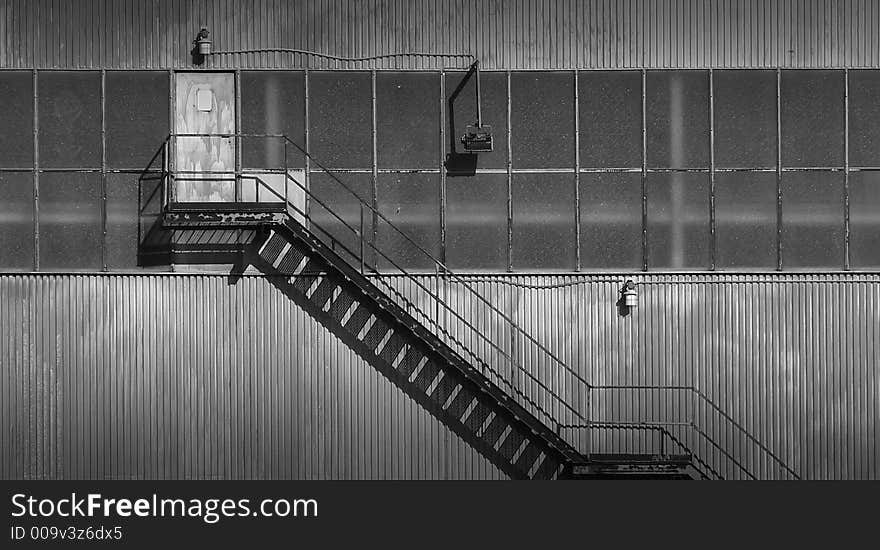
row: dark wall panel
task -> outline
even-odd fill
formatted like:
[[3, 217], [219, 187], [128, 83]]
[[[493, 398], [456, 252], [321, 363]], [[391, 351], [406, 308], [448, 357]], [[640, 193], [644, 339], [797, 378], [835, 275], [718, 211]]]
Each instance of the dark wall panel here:
[[710, 163], [709, 116], [709, 84], [707, 71], [649, 71], [646, 77], [646, 116], [647, 162], [649, 167], [660, 168], [708, 168]]
[[580, 249], [581, 267], [587, 270], [594, 268], [640, 269], [643, 263], [642, 242], [642, 206], [641, 173], [615, 173], [593, 174], [580, 174], [579, 204], [580, 208]]
[[0, 98], [3, 98], [3, 121], [0, 133], [0, 168], [23, 168], [34, 167], [34, 138], [33, 134], [34, 122], [34, 104], [33, 73], [29, 71], [0, 71]]
[[849, 179], [850, 205], [850, 252], [851, 264], [854, 269], [880, 269], [880, 172], [871, 171], [850, 174]]
[[523, 72], [511, 74], [511, 139], [513, 168], [523, 169], [532, 168], [551, 168], [574, 167], [574, 100], [573, 77], [572, 73], [543, 73]]
[[783, 166], [792, 167], [821, 167], [844, 166], [844, 92], [845, 80], [843, 71], [782, 71], [780, 97], [781, 109], [781, 150]]
[[439, 140], [440, 130], [440, 82], [438, 73], [389, 73], [383, 72], [376, 75], [376, 120], [378, 164], [380, 168], [435, 168], [439, 167], [440, 144]]
[[361, 245], [360, 238], [355, 231], [364, 233], [363, 256], [369, 265], [373, 265], [374, 254], [369, 244], [373, 242], [373, 212], [365, 205], [372, 205], [372, 175], [359, 173], [312, 173], [310, 180], [309, 217], [314, 224], [313, 231], [318, 237], [328, 243], [335, 241], [342, 246], [342, 256], [349, 260], [354, 260], [361, 255]]
[[50, 168], [100, 168], [102, 163], [102, 153], [101, 130], [102, 122], [101, 99], [101, 74], [97, 72], [63, 72], [47, 71], [38, 73], [38, 93], [40, 166]]
[[[241, 76], [241, 124], [243, 134], [254, 134], [285, 135], [298, 146], [305, 149], [305, 102], [304, 73], [292, 71], [242, 71]], [[304, 156], [296, 146], [278, 138], [244, 138], [242, 142], [242, 162], [244, 167], [249, 168], [280, 169], [285, 167], [285, 162], [288, 168], [301, 168], [305, 165]]]
[[309, 151], [318, 163], [329, 168], [369, 168], [372, 164], [372, 138], [371, 77], [369, 73], [342, 73], [316, 72], [309, 75], [309, 110], [310, 138]]
[[[399, 266], [405, 269], [434, 269], [435, 264], [425, 253], [429, 254], [439, 260], [441, 254], [440, 239], [440, 179], [438, 173], [404, 174], [380, 174], [377, 185], [377, 195], [378, 209], [392, 224], [403, 232], [409, 239], [402, 235], [382, 219], [377, 222], [378, 239], [377, 247]], [[387, 259], [379, 258], [378, 263], [392, 272], [397, 271]]]
[[169, 133], [169, 77], [167, 72], [123, 71], [107, 71], [105, 89], [107, 167], [114, 169], [145, 169], [158, 152]]
[[578, 87], [580, 138], [580, 166], [594, 168], [623, 167], [640, 167], [642, 163], [642, 74], [635, 71], [586, 71], [578, 74]]
[[782, 175], [782, 256], [784, 268], [823, 268], [842, 269], [844, 262], [844, 225], [843, 174], [835, 172], [787, 172]]
[[867, 166], [880, 167], [880, 100], [880, 71], [871, 71], [861, 70], [849, 72], [849, 87], [848, 91], [849, 109], [849, 162], [851, 166]]
[[470, 178], [447, 178], [446, 183], [446, 264], [452, 269], [491, 269], [497, 271], [505, 271], [507, 267], [507, 248], [508, 234], [507, 205], [508, 195], [507, 176], [503, 174], [479, 174]]
[[768, 270], [777, 267], [777, 203], [776, 176], [775, 172], [727, 172], [715, 174], [716, 265], [718, 269], [729, 269], [752, 268]]
[[40, 246], [40, 268], [50, 270], [100, 270], [102, 266], [102, 222], [101, 175], [94, 173], [54, 172], [40, 174], [40, 207], [39, 216]]
[[702, 173], [652, 173], [647, 176], [647, 199], [648, 269], [707, 269], [710, 263], [709, 254], [710, 236], [709, 175]]
[[[138, 264], [138, 212], [139, 202], [138, 198], [140, 173], [108, 173], [106, 177], [106, 262], [109, 269], [129, 269], [136, 268]], [[144, 193], [148, 192], [149, 188], [145, 184]]]
[[513, 207], [512, 244], [513, 268], [526, 270], [559, 269], [573, 270], [575, 266], [575, 186], [573, 174], [515, 174], [512, 181], [511, 195]]
[[34, 269], [34, 199], [33, 172], [0, 172], [0, 268], [23, 269]]
[[714, 91], [715, 161], [717, 167], [742, 168], [774, 167], [777, 162], [777, 117], [776, 113], [777, 91], [777, 75], [775, 71], [723, 71], [714, 71], [713, 78]]

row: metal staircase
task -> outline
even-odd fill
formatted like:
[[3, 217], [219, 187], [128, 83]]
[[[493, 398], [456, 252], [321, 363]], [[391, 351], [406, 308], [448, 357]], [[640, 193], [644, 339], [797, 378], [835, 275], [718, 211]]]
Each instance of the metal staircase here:
[[[175, 135], [166, 139], [161, 156], [162, 185], [151, 205], [163, 231], [217, 230], [253, 231], [249, 259], [280, 290], [510, 477], [518, 479], [629, 479], [756, 478], [745, 465], [697, 425], [695, 417], [711, 414], [737, 432], [786, 477], [798, 476], [696, 388], [684, 386], [600, 386], [589, 383], [470, 284], [467, 279], [451, 271], [286, 136], [234, 135], [225, 137], [280, 140], [285, 146], [282, 166], [257, 173], [239, 170], [230, 176], [236, 186], [235, 200], [221, 203], [181, 203], [174, 201], [174, 190], [183, 180], [204, 180], [204, 174], [186, 174], [173, 170]], [[691, 405], [684, 407], [688, 419], [614, 419], [602, 413], [601, 399], [644, 398], [645, 393], [662, 395], [684, 393]], [[357, 205], [357, 213], [337, 211], [304, 182], [292, 177], [287, 165], [287, 147], [302, 153]], [[434, 268], [435, 283], [425, 281], [425, 274], [407, 272], [374, 238], [378, 227], [392, 233]], [[450, 302], [450, 284], [482, 308], [481, 315], [491, 320], [480, 324], [466, 317]], [[238, 190], [247, 180], [263, 192], [264, 201], [243, 201]], [[625, 434], [626, 448], [607, 442], [602, 433]], [[283, 175], [283, 191], [264, 182], [266, 173]], [[499, 326], [514, 343], [507, 344], [492, 334], [488, 326]], [[294, 188], [301, 200], [290, 200]], [[712, 452], [694, 454], [694, 447]]]
[[301, 303], [309, 301], [309, 311], [318, 313], [333, 332], [371, 364], [375, 366], [462, 437], [513, 478], [554, 479], [561, 473], [563, 466], [581, 460], [579, 453], [482, 374], [480, 370], [473, 367], [307, 229], [295, 220], [289, 219], [284, 223], [273, 226], [259, 251], [263, 271], [292, 273], [293, 277], [275, 284]]

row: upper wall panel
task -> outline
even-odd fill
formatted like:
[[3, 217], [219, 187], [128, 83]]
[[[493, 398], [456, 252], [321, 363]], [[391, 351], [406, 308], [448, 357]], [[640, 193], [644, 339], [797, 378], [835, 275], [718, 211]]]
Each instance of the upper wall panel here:
[[[192, 68], [191, 48], [194, 36], [202, 25], [210, 30], [215, 50], [304, 49], [341, 56], [358, 57], [400, 52], [474, 53], [488, 69], [776, 67], [880, 67], [880, 0], [567, 0], [249, 0], [0, 0], [0, 68]], [[399, 57], [371, 64], [334, 62], [293, 53], [264, 52], [209, 57], [205, 68], [241, 68], [428, 69], [462, 64], [454, 58]]]

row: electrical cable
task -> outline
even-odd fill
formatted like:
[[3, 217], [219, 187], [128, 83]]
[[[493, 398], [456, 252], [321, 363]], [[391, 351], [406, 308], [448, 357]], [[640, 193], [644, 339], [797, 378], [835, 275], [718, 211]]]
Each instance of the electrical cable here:
[[214, 51], [206, 55], [224, 55], [258, 53], [288, 53], [312, 56], [341, 62], [352, 63], [402, 57], [456, 58], [466, 58], [476, 62], [476, 57], [472, 54], [460, 53], [405, 52], [393, 53], [361, 57], [344, 57], [307, 50], [288, 48], [255, 48], [257, 49], [235, 50], [224, 50]]

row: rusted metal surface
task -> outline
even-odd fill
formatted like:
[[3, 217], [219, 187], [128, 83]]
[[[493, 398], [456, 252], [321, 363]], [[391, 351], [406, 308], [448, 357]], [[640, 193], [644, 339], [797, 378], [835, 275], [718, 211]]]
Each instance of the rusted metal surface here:
[[261, 50], [253, 53], [207, 57], [206, 68], [376, 68], [427, 69], [467, 62], [453, 57], [430, 58], [414, 56], [384, 59], [376, 63], [342, 63], [273, 50], [280, 48], [311, 50], [340, 56], [359, 57], [397, 52], [473, 53], [486, 69], [754, 67], [880, 67], [880, 4], [875, 0], [660, 0], [648, 2], [640, 0], [383, 0], [367, 2], [320, 0], [289, 2], [278, 0], [79, 0], [4, 0], [0, 13], [0, 67], [129, 68], [192, 68], [192, 43], [201, 25], [209, 28], [215, 50]]
[[163, 214], [163, 227], [215, 227], [219, 228], [265, 226], [265, 225], [282, 223], [288, 217], [282, 212], [224, 212], [170, 211]]
[[[497, 478], [502, 474], [259, 276], [193, 275], [0, 275], [0, 477], [236, 478]], [[592, 384], [692, 384], [804, 479], [878, 478], [877, 441], [880, 429], [880, 276], [855, 274], [679, 275], [652, 274], [635, 276], [640, 305], [624, 316], [616, 305], [623, 276], [498, 276], [477, 284], [480, 291]], [[593, 421], [649, 419], [671, 423], [692, 416], [698, 426], [757, 478], [779, 477], [778, 466], [720, 415], [675, 392], [653, 397], [646, 391], [590, 397], [539, 356], [522, 355], [522, 363], [581, 408], [589, 407]], [[596, 430], [591, 437], [573, 428], [563, 435], [591, 452], [659, 452], [659, 439], [630, 430]], [[424, 285], [441, 285], [449, 300], [469, 319], [523, 355], [530, 350], [452, 284], [425, 275]], [[726, 464], [706, 439], [681, 437], [712, 465]], [[431, 307], [410, 284], [400, 279], [387, 282], [429, 311]], [[749, 477], [728, 463], [725, 477]]]

